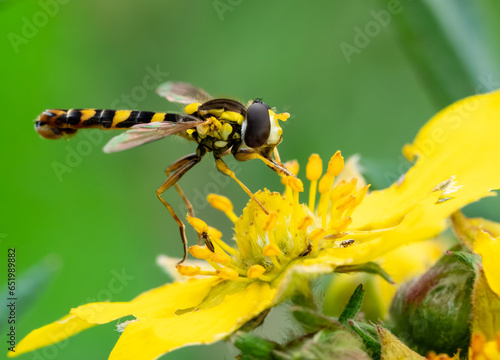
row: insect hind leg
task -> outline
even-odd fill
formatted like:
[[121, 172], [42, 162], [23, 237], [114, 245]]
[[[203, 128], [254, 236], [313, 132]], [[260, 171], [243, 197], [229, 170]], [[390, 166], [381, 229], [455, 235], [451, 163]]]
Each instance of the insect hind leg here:
[[162, 194], [171, 187], [177, 184], [181, 177], [200, 161], [201, 157], [196, 154], [192, 154], [180, 159], [170, 167], [169, 166], [170, 171], [174, 171], [168, 177], [166, 181], [157, 189], [156, 193], [158, 198], [163, 204], [167, 209], [179, 227], [181, 239], [182, 240], [184, 253], [183, 257], [179, 264], [185, 261], [187, 257], [187, 245], [188, 245], [185, 233], [185, 225], [179, 218], [170, 204], [162, 198]]
[[[165, 171], [167, 178], [169, 177], [171, 173], [175, 171], [193, 159], [199, 157], [196, 153], [187, 155], [179, 159], [168, 167]], [[187, 208], [188, 213], [191, 217], [195, 217], [194, 208], [182, 189], [178, 183], [174, 184], [176, 190], [184, 202]], [[201, 244], [202, 240], [202, 236], [198, 232], [198, 244]]]

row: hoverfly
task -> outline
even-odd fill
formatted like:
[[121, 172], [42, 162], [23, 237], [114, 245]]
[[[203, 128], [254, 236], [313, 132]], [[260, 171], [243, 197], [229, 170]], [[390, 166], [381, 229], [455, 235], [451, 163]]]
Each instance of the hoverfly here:
[[[36, 119], [35, 129], [43, 138], [56, 139], [73, 136], [80, 129], [98, 128], [103, 130], [114, 129], [129, 129], [123, 133], [112, 138], [105, 146], [103, 152], [110, 153], [120, 151], [161, 139], [174, 134], [195, 142], [199, 145], [195, 153], [182, 157], [166, 169], [167, 179], [156, 191], [157, 196], [167, 209], [178, 225], [184, 250], [183, 262], [187, 256], [187, 242], [184, 225], [170, 204], [163, 199], [161, 195], [172, 186], [176, 188], [186, 205], [191, 216], [195, 216], [193, 207], [177, 183], [181, 177], [200, 161], [207, 152], [213, 153], [218, 170], [234, 179], [251, 198], [259, 204], [263, 211], [268, 213], [253, 194], [235, 175], [221, 158], [231, 153], [239, 162], [258, 158], [281, 176], [295, 176], [281, 163], [276, 147], [282, 140], [282, 130], [278, 121], [285, 121], [289, 117], [288, 113], [277, 114], [267, 104], [260, 100], [254, 100], [246, 106], [238, 101], [224, 98], [213, 98], [205, 91], [187, 83], [177, 82], [166, 82], [157, 89], [158, 94], [170, 101], [186, 105], [183, 114], [173, 113], [159, 113], [147, 111], [80, 109], [63, 110], [59, 109], [46, 110]], [[213, 250], [213, 246], [208, 238], [204, 237], [207, 247]]]

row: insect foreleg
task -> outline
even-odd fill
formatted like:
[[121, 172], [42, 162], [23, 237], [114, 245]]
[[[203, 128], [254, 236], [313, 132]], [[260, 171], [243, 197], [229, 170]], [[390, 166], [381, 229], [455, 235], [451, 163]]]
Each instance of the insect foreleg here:
[[288, 170], [284, 164], [276, 162], [275, 160], [266, 158], [254, 150], [253, 149], [245, 148], [246, 149], [241, 149], [234, 153], [234, 157], [239, 161], [246, 161], [254, 159], [260, 159], [270, 168], [281, 176], [296, 176]]
[[219, 171], [220, 171], [226, 175], [227, 175], [236, 181], [245, 192], [262, 208], [266, 215], [268, 215], [268, 212], [261, 203], [257, 200], [252, 192], [236, 177], [234, 173], [221, 158], [216, 155], [215, 154], [216, 165]]

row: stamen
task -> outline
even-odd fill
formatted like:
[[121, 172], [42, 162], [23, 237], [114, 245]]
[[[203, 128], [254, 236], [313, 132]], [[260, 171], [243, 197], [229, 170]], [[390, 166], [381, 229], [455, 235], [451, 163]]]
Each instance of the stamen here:
[[306, 169], [306, 175], [307, 179], [311, 181], [309, 196], [309, 207], [311, 211], [314, 211], [318, 179], [321, 177], [322, 171], [323, 166], [322, 161], [318, 154], [312, 154], [309, 158], [308, 163]]
[[204, 260], [210, 259], [214, 253], [209, 250], [206, 246], [195, 245], [191, 246], [190, 246], [188, 250], [193, 257]]
[[306, 216], [301, 220], [300, 221], [298, 225], [298, 228], [301, 233], [302, 243], [303, 246], [307, 246], [308, 244], [308, 240], [304, 233], [311, 224], [312, 226], [313, 221], [312, 217], [308, 216]]
[[298, 225], [298, 229], [302, 231], [307, 229], [313, 222], [313, 218], [308, 215], [301, 219], [301, 220]]
[[247, 277], [250, 278], [258, 278], [263, 275], [266, 271], [266, 270], [263, 266], [259, 265], [252, 265], [247, 271]]
[[367, 185], [365, 186], [353, 194], [355, 195], [356, 201], [346, 213], [345, 215], [347, 216], [351, 216], [355, 209], [361, 204], [364, 199], [370, 186], [371, 185]]
[[227, 197], [215, 194], [209, 194], [207, 197], [207, 201], [209, 202], [212, 207], [225, 213], [228, 218], [234, 223], [235, 223], [238, 218], [236, 215], [233, 210], [233, 205], [232, 203]]
[[216, 253], [212, 253], [212, 255], [210, 258], [210, 260], [222, 265], [226, 265], [232, 261], [232, 258], [224, 252], [214, 252]]
[[341, 199], [336, 207], [336, 209], [342, 212], [349, 208], [356, 203], [356, 197], [353, 195], [349, 195], [348, 197]]
[[352, 222], [352, 218], [348, 216], [339, 219], [333, 220], [330, 223], [330, 227], [329, 225], [330, 230], [335, 232], [336, 233], [342, 232], [347, 229], [347, 228]]
[[231, 255], [235, 255], [237, 254], [237, 250], [233, 248], [222, 240], [221, 236], [212, 235], [213, 230], [217, 231], [220, 235], [222, 235], [217, 229], [210, 227], [209, 226], [209, 230], [210, 240], [224, 251]]
[[197, 266], [193, 266], [180, 264], [178, 264], [177, 263], [176, 268], [179, 273], [180, 274], [186, 276], [195, 276], [200, 274], [201, 270], [201, 268]]
[[357, 178], [353, 178], [348, 182], [344, 180], [343, 180], [334, 187], [331, 192], [330, 197], [333, 202], [337, 201], [336, 200], [344, 198], [352, 194], [353, 194], [356, 189], [357, 182]]
[[187, 220], [199, 234], [207, 233], [208, 231], [208, 225], [202, 220], [198, 218], [192, 217], [189, 215], [188, 214], [186, 218]]
[[270, 213], [267, 217], [266, 222], [263, 228], [265, 230], [263, 231], [268, 231], [272, 230], [276, 227], [277, 219], [278, 217], [276, 213]]
[[334, 176], [338, 176], [341, 172], [343, 170], [344, 164], [344, 159], [341, 154], [340, 150], [338, 150], [330, 159], [327, 171], [330, 175]]
[[230, 268], [224, 268], [216, 271], [216, 274], [223, 279], [228, 280], [233, 280], [239, 277], [239, 276], [238, 272]]
[[328, 206], [329, 196], [332, 186], [334, 182], [335, 178], [334, 176], [327, 172], [324, 176], [320, 179], [318, 189], [321, 195], [318, 207], [318, 214], [322, 219], [322, 226], [325, 227], [326, 225], [326, 219]]
[[280, 249], [276, 244], [272, 244], [270, 243], [263, 248], [263, 255], [272, 258], [277, 256], [281, 254], [281, 250]]
[[297, 160], [292, 160], [284, 163], [284, 164], [289, 171], [296, 176], [298, 176], [297, 175], [299, 171], [299, 164]]
[[322, 228], [318, 228], [314, 230], [313, 230], [309, 236], [310, 239], [312, 243], [312, 248], [311, 252], [313, 253], [317, 251], [318, 249], [319, 240], [320, 240], [326, 236], [327, 232]]
[[281, 265], [279, 263], [277, 259], [278, 256], [282, 254], [280, 249], [276, 244], [270, 243], [263, 248], [263, 255], [269, 257], [270, 257], [271, 260], [273, 264], [276, 269], [281, 269]]

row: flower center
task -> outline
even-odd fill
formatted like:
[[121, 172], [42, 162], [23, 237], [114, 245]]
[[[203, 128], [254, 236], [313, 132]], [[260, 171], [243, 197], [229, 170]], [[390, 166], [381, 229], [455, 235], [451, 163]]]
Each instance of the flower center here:
[[[222, 240], [222, 235], [217, 229], [210, 227], [202, 220], [188, 216], [188, 221], [203, 238], [208, 239], [209, 247], [196, 245], [189, 248], [191, 255], [196, 258], [205, 260], [214, 270], [205, 271], [197, 266], [180, 264], [177, 268], [180, 273], [187, 276], [202, 275], [214, 275], [224, 279], [244, 281], [254, 281], [258, 279], [271, 282], [294, 260], [305, 257], [316, 257], [323, 249], [351, 245], [353, 241], [334, 241], [343, 237], [352, 221], [352, 214], [366, 194], [369, 186], [359, 187], [357, 179], [339, 180], [338, 178], [345, 164], [339, 150], [331, 159], [326, 173], [322, 176], [322, 161], [318, 155], [314, 154], [310, 157], [306, 170], [306, 177], [310, 182], [309, 205], [302, 204], [299, 200], [299, 193], [303, 191], [303, 185], [301, 180], [293, 176], [281, 178], [286, 190], [283, 195], [266, 189], [255, 194], [255, 198], [262, 204], [269, 214], [265, 214], [255, 201], [250, 200], [239, 219], [234, 212], [232, 202], [224, 196], [211, 194], [206, 198], [213, 207], [225, 213], [234, 224], [236, 247], [231, 246]], [[295, 162], [286, 164], [295, 175], [298, 171], [298, 166]], [[316, 207], [316, 198], [319, 191], [319, 200]]]

